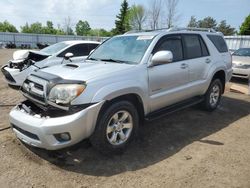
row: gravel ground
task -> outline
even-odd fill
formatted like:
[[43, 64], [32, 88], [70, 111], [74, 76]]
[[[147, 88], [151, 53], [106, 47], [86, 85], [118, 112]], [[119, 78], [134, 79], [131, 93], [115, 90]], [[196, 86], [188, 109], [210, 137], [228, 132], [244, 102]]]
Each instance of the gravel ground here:
[[[189, 108], [178, 112], [156, 121], [146, 123], [142, 128], [139, 137], [136, 142], [132, 143], [126, 152], [120, 156], [106, 157], [95, 151], [88, 141], [84, 141], [73, 147], [55, 152], [51, 152], [40, 149], [31, 148], [19, 142], [14, 135], [9, 129], [0, 132], [0, 187], [118, 187], [230, 187], [250, 187], [250, 97], [245, 95], [231, 93], [227, 91], [222, 99], [222, 103], [218, 110], [212, 113], [205, 112], [195, 107]], [[20, 93], [8, 88], [3, 81], [2, 75], [0, 75], [0, 130], [5, 127], [9, 127], [8, 116], [11, 107], [3, 105], [15, 104], [23, 99]], [[13, 51], [0, 49], [0, 64], [4, 64], [11, 56]]]

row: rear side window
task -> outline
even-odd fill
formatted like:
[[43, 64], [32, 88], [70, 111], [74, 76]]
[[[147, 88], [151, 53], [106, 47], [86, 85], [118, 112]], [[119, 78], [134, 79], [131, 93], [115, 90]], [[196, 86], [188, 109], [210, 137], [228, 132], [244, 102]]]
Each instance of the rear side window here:
[[186, 57], [187, 59], [198, 58], [203, 56], [202, 53], [202, 49], [200, 44], [200, 40], [198, 35], [184, 35], [183, 38], [185, 45], [186, 53]]
[[160, 44], [155, 52], [162, 51], [171, 51], [173, 54], [173, 62], [179, 61], [183, 60], [183, 55], [182, 44], [181, 37], [170, 37], [165, 40]]
[[225, 41], [222, 36], [214, 35], [207, 35], [208, 37], [220, 53], [228, 52], [228, 49]]

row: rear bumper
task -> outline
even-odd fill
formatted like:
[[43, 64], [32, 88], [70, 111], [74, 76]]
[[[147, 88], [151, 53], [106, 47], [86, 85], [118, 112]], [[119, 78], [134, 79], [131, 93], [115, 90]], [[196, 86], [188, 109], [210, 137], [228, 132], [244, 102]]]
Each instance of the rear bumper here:
[[[9, 115], [11, 125], [14, 132], [18, 138], [29, 145], [36, 147], [43, 148], [49, 150], [55, 150], [67, 147], [73, 145], [90, 136], [94, 130], [98, 114], [103, 102], [100, 102], [80, 111], [75, 114], [52, 118], [48, 117], [41, 117], [37, 114], [30, 114], [21, 109], [17, 106], [12, 109]], [[69, 133], [71, 138], [69, 141], [58, 141], [54, 135], [61, 133]]]

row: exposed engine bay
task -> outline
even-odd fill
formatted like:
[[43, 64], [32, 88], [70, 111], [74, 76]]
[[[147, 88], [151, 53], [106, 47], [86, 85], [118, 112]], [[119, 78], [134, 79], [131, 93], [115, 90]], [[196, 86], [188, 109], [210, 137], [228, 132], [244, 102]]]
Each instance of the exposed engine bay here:
[[44, 54], [38, 51], [24, 50], [19, 50], [15, 52], [14, 52], [13, 56], [13, 60], [10, 60], [9, 63], [9, 68], [18, 69], [21, 71], [29, 67], [30, 66], [35, 64], [35, 62], [44, 60], [45, 59], [50, 55]]

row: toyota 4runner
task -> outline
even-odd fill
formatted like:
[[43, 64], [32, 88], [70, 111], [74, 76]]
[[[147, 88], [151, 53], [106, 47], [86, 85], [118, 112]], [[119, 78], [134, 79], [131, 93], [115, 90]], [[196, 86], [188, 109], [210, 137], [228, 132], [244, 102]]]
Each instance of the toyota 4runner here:
[[21, 90], [27, 100], [14, 107], [10, 113], [10, 122], [13, 130], [19, 139], [30, 145], [51, 150], [55, 150], [76, 144], [87, 137], [97, 149], [105, 153], [119, 153], [133, 140], [144, 119], [151, 120], [182, 108], [201, 103], [204, 109], [211, 111], [215, 110], [219, 103], [225, 88], [225, 84], [232, 76], [232, 60], [222, 34], [211, 30], [188, 28], [174, 29], [153, 31], [149, 32], [135, 32], [113, 37], [103, 43], [90, 55], [84, 63], [78, 64], [72, 63], [41, 69], [29, 75], [23, 84]]

